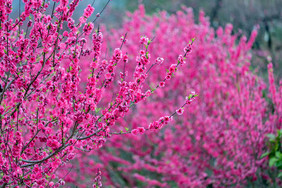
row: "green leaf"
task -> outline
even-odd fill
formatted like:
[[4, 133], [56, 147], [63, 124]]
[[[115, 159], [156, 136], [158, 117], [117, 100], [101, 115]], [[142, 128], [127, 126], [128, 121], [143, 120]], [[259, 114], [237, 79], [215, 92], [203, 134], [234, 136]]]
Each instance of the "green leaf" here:
[[189, 94], [188, 99], [189, 100], [194, 96], [191, 94]]
[[275, 150], [276, 152], [279, 148], [279, 145], [277, 141], [275, 143], [275, 148], [274, 146]]
[[262, 154], [260, 158], [263, 158], [269, 155], [271, 153], [268, 152], [266, 152]]
[[67, 68], [67, 72], [70, 72], [72, 70], [72, 66], [70, 66], [68, 70]]
[[128, 131], [130, 129], [126, 127], [125, 126], [125, 130]]
[[276, 163], [276, 167], [279, 169], [277, 170], [282, 170], [282, 160], [280, 160]]
[[276, 132], [278, 132], [278, 136], [281, 137], [282, 135], [282, 129], [281, 129]]
[[275, 155], [278, 159], [281, 158], [282, 158], [282, 154], [278, 151], [277, 152], [276, 150]]
[[149, 86], [151, 90], [151, 93], [153, 93], [156, 89], [151, 86]]
[[275, 140], [275, 135], [273, 134], [267, 134], [266, 136], [270, 139]]
[[98, 113], [101, 109], [102, 108], [95, 108], [95, 113]]
[[273, 165], [277, 162], [277, 158], [274, 158], [274, 157], [269, 160], [269, 165], [270, 167], [275, 166]]

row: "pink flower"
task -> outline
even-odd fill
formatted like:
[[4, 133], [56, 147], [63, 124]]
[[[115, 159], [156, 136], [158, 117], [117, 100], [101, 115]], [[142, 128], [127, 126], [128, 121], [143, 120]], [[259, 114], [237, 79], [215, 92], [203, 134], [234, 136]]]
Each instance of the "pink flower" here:
[[133, 129], [131, 132], [132, 134], [136, 136], [139, 132], [139, 130], [137, 129]]
[[172, 64], [169, 69], [169, 72], [172, 73], [176, 71], [177, 64]]
[[112, 74], [108, 73], [106, 74], [105, 75], [106, 80], [107, 79], [111, 79], [111, 75]]
[[184, 109], [182, 108], [178, 108], [180, 109], [176, 110], [176, 112], [178, 115], [182, 115], [184, 111]]
[[92, 16], [90, 15], [94, 12], [94, 8], [89, 4], [85, 10], [84, 11], [83, 17], [84, 16], [86, 18], [88, 18], [90, 16]]
[[193, 45], [189, 44], [184, 48], [184, 52], [186, 53], [190, 53], [192, 50], [192, 46]]
[[143, 127], [139, 127], [137, 128], [140, 134], [143, 134], [145, 132], [145, 128]]
[[163, 63], [164, 59], [160, 57], [159, 56], [156, 60], [156, 64], [159, 65], [161, 65]]
[[178, 61], [181, 65], [186, 63], [183, 56], [181, 55], [180, 56], [179, 54]]
[[124, 63], [128, 63], [128, 56], [129, 55], [125, 54], [123, 56], [123, 61]]
[[143, 36], [142, 38], [141, 36], [140, 43], [143, 44], [147, 45], [149, 40], [147, 37]]
[[166, 75], [165, 79], [168, 80], [172, 79], [171, 78], [171, 75]]

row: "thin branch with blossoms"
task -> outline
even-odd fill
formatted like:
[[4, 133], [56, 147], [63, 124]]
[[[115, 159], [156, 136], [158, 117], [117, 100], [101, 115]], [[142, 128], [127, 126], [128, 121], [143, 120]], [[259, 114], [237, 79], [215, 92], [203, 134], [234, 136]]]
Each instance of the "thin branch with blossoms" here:
[[182, 115], [184, 111], [184, 107], [188, 104], [190, 104], [198, 95], [193, 92], [193, 93], [188, 96], [190, 97], [186, 97], [186, 100], [184, 104], [177, 110], [170, 115], [169, 116], [165, 116], [161, 117], [159, 121], [156, 121], [150, 124], [148, 128], [140, 127], [139, 127], [136, 129], [125, 131], [115, 132], [111, 132], [108, 134], [113, 135], [129, 134], [138, 135], [136, 134], [141, 134], [141, 135], [145, 133], [145, 131], [154, 130], [156, 130], [162, 127], [163, 126], [157, 126], [159, 125], [166, 124], [173, 119], [171, 118], [177, 114], [180, 115]]

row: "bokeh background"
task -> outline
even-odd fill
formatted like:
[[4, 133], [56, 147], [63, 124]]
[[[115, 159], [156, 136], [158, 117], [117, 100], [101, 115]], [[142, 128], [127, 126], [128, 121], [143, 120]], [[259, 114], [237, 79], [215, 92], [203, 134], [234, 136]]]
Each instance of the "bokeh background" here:
[[[163, 10], [167, 11], [170, 14], [174, 14], [184, 6], [193, 8], [196, 20], [200, 10], [204, 10], [205, 13], [210, 19], [211, 26], [215, 28], [226, 25], [228, 23], [232, 23], [233, 27], [233, 32], [239, 35], [245, 35], [249, 37], [254, 27], [259, 27], [259, 33], [253, 48], [252, 69], [259, 75], [266, 79], [267, 77], [267, 57], [271, 57], [274, 67], [274, 71], [277, 82], [282, 78], [282, 0], [210, 0], [145, 0], [112, 0], [104, 11], [103, 16], [98, 20], [97, 25], [102, 23], [109, 28], [116, 28], [120, 26], [125, 18], [128, 11], [132, 12], [137, 9], [140, 4], [144, 4], [147, 14], [151, 15]], [[78, 19], [81, 13], [88, 4], [93, 4], [95, 11], [91, 19], [94, 19], [96, 13], [101, 11], [108, 0], [84, 0], [78, 4], [77, 14], [74, 14], [74, 19]], [[23, 2], [13, 1], [13, 7], [15, 7], [13, 17], [18, 17], [18, 9], [24, 9]]]
[[[146, 14], [154, 14], [165, 9], [169, 14], [174, 14], [183, 7], [181, 6], [192, 7], [196, 18], [197, 19], [200, 10], [204, 10], [205, 14], [210, 18], [211, 26], [215, 28], [226, 25], [228, 23], [232, 23], [233, 27], [233, 32], [239, 35], [245, 35], [249, 37], [254, 27], [259, 27], [259, 33], [253, 48], [253, 52], [252, 69], [264, 78], [267, 78], [267, 57], [271, 57], [274, 67], [274, 71], [277, 81], [282, 78], [282, 0], [213, 0], [151, 0], [113, 0], [107, 8], [105, 13], [102, 17], [100, 21], [109, 27], [118, 27], [122, 24], [122, 20], [126, 17], [126, 11], [132, 12], [138, 8], [139, 4], [145, 4]], [[96, 8], [96, 12], [102, 9], [107, 0], [97, 0], [94, 2]], [[93, 3], [93, 0], [84, 0], [80, 5], [81, 12], [88, 3]]]
[[[249, 37], [254, 27], [259, 27], [259, 34], [253, 47], [253, 53], [252, 68], [261, 76], [267, 79], [267, 56], [271, 57], [274, 67], [274, 71], [276, 76], [276, 80], [280, 80], [282, 77], [282, 0], [235, 0], [237, 1], [229, 0], [184, 0], [145, 0], [141, 1], [133, 0], [121, 0], [117, 1], [113, 1], [108, 11], [115, 15], [115, 20], [103, 18], [114, 27], [120, 25], [125, 14], [125, 10], [134, 11], [140, 3], [145, 4], [146, 13], [153, 14], [161, 10], [164, 10], [171, 14], [176, 12], [181, 9], [181, 6], [192, 7], [196, 18], [198, 18], [198, 12], [203, 9], [207, 16], [209, 16], [212, 27], [216, 28], [220, 26], [224, 26], [228, 23], [232, 23], [233, 27], [233, 32]], [[101, 5], [103, 1], [96, 1]]]

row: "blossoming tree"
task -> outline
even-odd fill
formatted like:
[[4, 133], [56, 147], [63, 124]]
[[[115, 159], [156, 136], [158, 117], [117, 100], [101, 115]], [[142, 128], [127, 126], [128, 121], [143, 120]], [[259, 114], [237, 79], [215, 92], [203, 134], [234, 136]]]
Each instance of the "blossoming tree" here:
[[[150, 96], [161, 90], [175, 72], [183, 66], [185, 58], [191, 50], [193, 40], [186, 38], [186, 44], [179, 48], [174, 61], [170, 62], [169, 70], [164, 77], [157, 80], [150, 80], [148, 74], [159, 74], [151, 69], [152, 66], [164, 67], [159, 65], [164, 61], [161, 57], [151, 59], [149, 47], [154, 39], [143, 37], [136, 42], [142, 46], [131, 54], [122, 52], [123, 45], [126, 41], [125, 36], [121, 44], [115, 46], [112, 54], [105, 57], [101, 56], [103, 43], [107, 43], [100, 29], [94, 24], [104, 10], [97, 14], [93, 21], [87, 20], [95, 9], [89, 4], [78, 21], [73, 21], [72, 16], [80, 0], [56, 0], [52, 1], [38, 0], [24, 0], [24, 11], [19, 13], [17, 20], [10, 17], [12, 10], [12, 0], [0, 0], [0, 75], [1, 79], [0, 108], [0, 186], [5, 187], [58, 187], [65, 184], [64, 178], [61, 169], [65, 169], [69, 162], [79, 152], [98, 150], [113, 133], [111, 130], [121, 129], [117, 121], [124, 118], [136, 104], [146, 101], [150, 101]], [[124, 133], [141, 134], [147, 131], [159, 129], [165, 124], [171, 121], [176, 109], [173, 109], [169, 115], [162, 117], [162, 121], [155, 121], [149, 125], [139, 126], [135, 129], [127, 129]], [[177, 113], [182, 113], [184, 106], [189, 103], [195, 98], [196, 94], [192, 92], [183, 103]], [[126, 73], [127, 68], [121, 69], [127, 64], [136, 68], [133, 72]], [[138, 58], [129, 61], [128, 57], [136, 56]], [[96, 181], [100, 179], [99, 172]], [[148, 86], [154, 84], [153, 89]], [[95, 182], [94, 187], [99, 186]]]
[[[202, 11], [199, 17], [199, 24], [194, 21], [192, 10], [185, 8], [174, 15], [169, 15], [165, 12], [150, 16], [146, 16], [143, 5], [139, 10], [129, 15], [122, 28], [104, 33], [108, 48], [113, 48], [121, 44], [124, 38], [120, 41], [116, 40], [126, 34], [127, 43], [123, 45], [123, 53], [127, 53], [129, 62], [135, 60], [136, 56], [130, 55], [140, 48], [140, 36], [147, 36], [154, 39], [148, 48], [151, 59], [157, 59], [156, 64], [162, 61], [162, 66], [153, 66], [151, 70], [159, 74], [148, 74], [149, 80], [155, 82], [165, 77], [167, 79], [159, 85], [165, 86], [149, 99], [135, 106], [130, 115], [116, 122], [121, 126], [116, 128], [114, 134], [101, 149], [87, 153], [77, 153], [77, 159], [66, 168], [62, 174], [68, 174], [66, 181], [82, 187], [87, 187], [87, 183], [96, 173], [98, 168], [103, 172], [104, 184], [116, 187], [227, 187], [233, 186], [237, 187], [250, 186], [256, 187], [281, 185], [281, 180], [276, 176], [279, 170], [268, 166], [267, 158], [261, 158], [262, 154], [267, 151], [265, 135], [282, 128], [282, 88], [280, 83], [279, 90], [275, 85], [271, 61], [269, 58], [269, 89], [262, 79], [255, 75], [255, 71], [250, 68], [251, 54], [251, 48], [258, 31], [254, 30], [249, 40], [244, 36], [237, 34], [232, 34], [232, 24], [227, 25], [223, 28], [213, 29]], [[155, 119], [159, 116], [168, 115], [184, 102], [183, 93], [190, 93], [195, 90], [200, 93], [197, 103], [192, 103], [190, 107], [186, 109], [178, 108], [177, 113], [183, 116], [176, 118], [163, 129], [147, 134], [140, 135], [144, 130], [139, 128], [148, 125], [158, 128], [160, 122], [164, 122], [165, 118]], [[185, 39], [196, 37], [196, 41], [193, 45], [193, 49], [186, 64], [178, 71], [170, 75], [166, 74], [175, 70], [169, 68], [171, 62], [175, 61], [180, 48], [186, 44]], [[130, 63], [125, 65], [129, 75], [136, 70], [135, 65]], [[128, 130], [134, 129], [134, 134], [123, 134]], [[184, 61], [180, 56], [179, 61]], [[66, 169], [73, 168], [70, 172]], [[152, 84], [152, 88], [156, 85]]]

